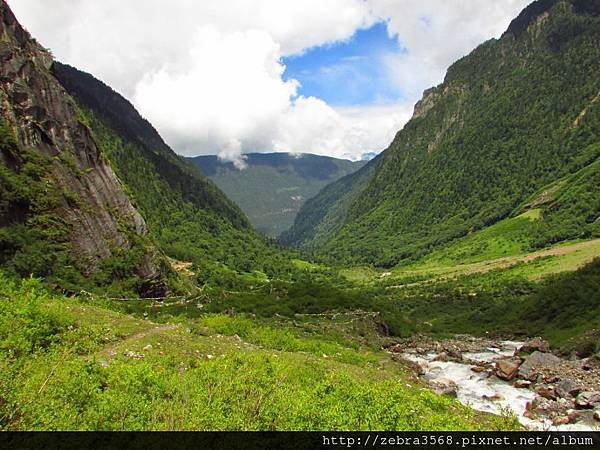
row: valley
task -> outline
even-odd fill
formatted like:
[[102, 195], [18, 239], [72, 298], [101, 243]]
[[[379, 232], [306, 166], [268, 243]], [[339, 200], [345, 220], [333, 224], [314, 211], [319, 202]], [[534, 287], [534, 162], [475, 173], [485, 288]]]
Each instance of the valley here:
[[600, 2], [572, 0], [536, 1], [522, 11], [499, 38], [490, 39], [451, 66], [443, 83], [425, 92], [410, 121], [396, 134], [391, 146], [366, 163], [310, 155], [248, 154], [244, 171], [213, 156], [184, 157], [176, 153], [131, 101], [95, 76], [58, 61], [21, 26], [5, 1], [0, 2], [0, 430], [217, 431], [334, 430], [444, 431], [597, 430], [600, 425], [600, 149]]
[[213, 155], [190, 158], [191, 162], [195, 165], [244, 211], [253, 225], [260, 231], [269, 236], [275, 238], [291, 227], [298, 212], [305, 201], [313, 197], [325, 186], [357, 170], [364, 165], [363, 161], [351, 161], [308, 154], [295, 155], [283, 153], [262, 154], [258, 153], [244, 154], [244, 167], [239, 169], [231, 162], [223, 161]]

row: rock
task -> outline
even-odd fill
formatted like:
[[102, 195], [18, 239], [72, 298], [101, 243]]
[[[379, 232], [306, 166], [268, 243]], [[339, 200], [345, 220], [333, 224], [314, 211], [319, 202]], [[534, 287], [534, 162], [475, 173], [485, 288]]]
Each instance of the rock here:
[[443, 362], [448, 361], [448, 354], [445, 352], [443, 352], [434, 357], [432, 361], [438, 361]]
[[538, 395], [547, 399], [554, 400], [557, 398], [556, 392], [555, 391], [553, 387], [545, 385], [540, 385], [536, 387], [535, 391]]
[[548, 342], [539, 337], [533, 339], [524, 343], [521, 347], [516, 350], [515, 355], [525, 355], [533, 353], [537, 351], [544, 353], [549, 353], [550, 349]]
[[553, 425], [556, 426], [565, 425], [571, 423], [571, 418], [568, 416], [563, 416], [561, 417], [555, 418], [552, 422]]
[[520, 364], [520, 360], [514, 359], [508, 360], [500, 360], [496, 362], [496, 376], [504, 380], [509, 381], [513, 379], [517, 375], [519, 368]]
[[555, 401], [542, 397], [536, 396], [533, 401], [527, 403], [525, 416], [531, 419], [537, 419], [541, 418], [552, 419], [569, 416], [569, 412], [572, 407], [572, 403], [565, 399], [559, 399]]
[[477, 373], [481, 373], [487, 370], [485, 366], [475, 366], [470, 368], [471, 371]]
[[456, 384], [451, 380], [444, 378], [440, 378], [429, 381], [430, 386], [437, 395], [444, 395], [454, 397], [456, 397], [458, 388]]
[[576, 404], [578, 408], [591, 409], [596, 406], [600, 406], [600, 392], [592, 392], [586, 391], [579, 394], [576, 399]]
[[498, 401], [504, 400], [504, 397], [496, 393], [494, 395], [490, 396], [484, 394], [483, 396], [482, 394], [482, 399], [495, 402]]
[[403, 351], [403, 347], [398, 344], [388, 349], [393, 353], [402, 353]]
[[596, 409], [593, 416], [595, 420], [600, 422], [600, 409]]
[[556, 394], [561, 397], [566, 398], [576, 397], [581, 390], [575, 383], [575, 382], [570, 379], [565, 379], [556, 385], [555, 390]]
[[145, 351], [151, 350], [153, 348], [151, 344], [149, 344], [143, 347], [144, 352]]
[[575, 422], [581, 423], [590, 426], [596, 426], [596, 419], [594, 418], [595, 412], [592, 410], [582, 410], [580, 411], [574, 411], [573, 414], [574, 419], [572, 423]]
[[522, 389], [524, 388], [528, 388], [531, 386], [532, 382], [527, 380], [518, 380], [513, 383], [513, 387]]
[[585, 370], [600, 369], [600, 354], [596, 354], [582, 361], [582, 368]]
[[561, 360], [552, 354], [536, 351], [527, 357], [521, 366], [519, 367], [518, 374], [521, 378], [532, 381], [536, 380], [539, 370], [544, 369], [553, 369], [557, 367]]
[[443, 349], [443, 353], [445, 353], [448, 355], [448, 359], [451, 359], [457, 361], [462, 361], [462, 353], [459, 348], [453, 345], [449, 346], [445, 346]]
[[[44, 172], [44, 189], [48, 192], [69, 194], [69, 201], [49, 202], [44, 213], [65, 224], [68, 240], [68, 258], [73, 261], [72, 268], [82, 267], [81, 273], [87, 277], [101, 270], [102, 261], [114, 254], [115, 248], [140, 253], [140, 264], [136, 265], [136, 275], [147, 282], [139, 287], [139, 294], [146, 294], [145, 287], [151, 280], [158, 280], [163, 276], [156, 247], [136, 244], [148, 231], [146, 223], [123, 189], [122, 184], [87, 126], [83, 125], [78, 107], [49, 69], [53, 64], [52, 55], [23, 29], [5, 2], [0, 2], [0, 117], [9, 127], [17, 139], [18, 147], [32, 152], [32, 157], [52, 157], [51, 165]], [[6, 167], [3, 151], [0, 155], [0, 166]], [[33, 215], [27, 220], [41, 220]], [[20, 160], [23, 155], [10, 156]], [[2, 210], [2, 222], [7, 218]], [[162, 285], [161, 295], [167, 285]]]

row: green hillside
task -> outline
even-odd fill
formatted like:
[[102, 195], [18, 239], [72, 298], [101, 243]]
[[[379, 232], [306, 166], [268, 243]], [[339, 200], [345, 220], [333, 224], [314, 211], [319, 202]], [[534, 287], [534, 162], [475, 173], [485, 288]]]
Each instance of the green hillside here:
[[[4, 0], [0, 0], [0, 343], [0, 431], [343, 430], [433, 431], [514, 431], [534, 422], [545, 429], [560, 423], [591, 430], [599, 424], [590, 405], [557, 391], [575, 382], [582, 393], [598, 391], [600, 347], [600, 0], [538, 0], [523, 11], [500, 39], [487, 42], [451, 67], [443, 84], [426, 92], [410, 121], [384, 153], [363, 164], [310, 155], [295, 158], [285, 154], [247, 155], [248, 168], [240, 172], [213, 156], [190, 160], [177, 156], [126, 99], [92, 76], [56, 61], [19, 25]], [[498, 362], [475, 363], [473, 354], [500, 349], [505, 340], [522, 341], [541, 335], [561, 362], [538, 370], [530, 387], [499, 381]], [[514, 415], [500, 402], [526, 394], [535, 400]], [[424, 356], [431, 351], [438, 366], [429, 372], [402, 353]], [[281, 235], [279, 243], [254, 229], [252, 222], [275, 236], [300, 208], [292, 228]], [[217, 187], [217, 183], [251, 214], [251, 219]], [[550, 415], [533, 417], [538, 401]], [[476, 384], [489, 388], [464, 396]], [[449, 379], [430, 380], [436, 369]], [[465, 372], [455, 383], [453, 372]]]
[[193, 263], [200, 281], [222, 276], [257, 271], [266, 272], [269, 277], [286, 272], [291, 267], [288, 255], [254, 230], [241, 210], [230, 200], [190, 162], [176, 155], [164, 142], [153, 127], [144, 119], [126, 99], [92, 76], [67, 65], [55, 63], [52, 72], [79, 104], [82, 116], [92, 131], [103, 152], [110, 161], [133, 201], [148, 223], [151, 234], [158, 242], [162, 251], [172, 258]]
[[114, 172], [89, 130], [82, 121], [75, 103], [48, 70], [53, 63], [51, 55], [22, 28], [6, 4], [0, 1], [0, 51], [2, 55], [0, 95], [0, 265], [13, 276], [24, 277], [32, 275], [45, 277], [50, 285], [70, 291], [90, 289], [126, 291], [145, 296], [163, 295], [168, 289], [169, 268], [148, 235], [147, 224], [128, 198]]
[[600, 232], [600, 196], [596, 161], [600, 155], [600, 95], [598, 84], [600, 69], [600, 20], [596, 2], [539, 1], [524, 10], [501, 38], [487, 41], [449, 69], [443, 84], [427, 91], [415, 108], [415, 114], [386, 151], [376, 159], [370, 174], [356, 180], [342, 180], [328, 187], [303, 208], [285, 241], [316, 252], [332, 260], [391, 267], [403, 261], [418, 259], [447, 242], [464, 236], [522, 212], [524, 204], [544, 194], [544, 187], [560, 182], [564, 184], [554, 200], [540, 202], [541, 218], [527, 240], [527, 246], [540, 247], [567, 239], [597, 236]]
[[218, 187], [244, 211], [253, 225], [259, 230], [270, 236], [276, 237], [291, 227], [300, 208], [306, 201], [314, 196], [325, 186], [357, 170], [365, 164], [361, 161], [357, 162], [310, 154], [294, 155], [282, 153], [262, 154], [245, 154], [246, 167], [240, 171], [231, 163], [219, 160], [217, 156], [199, 156], [190, 159], [205, 175], [215, 182]]

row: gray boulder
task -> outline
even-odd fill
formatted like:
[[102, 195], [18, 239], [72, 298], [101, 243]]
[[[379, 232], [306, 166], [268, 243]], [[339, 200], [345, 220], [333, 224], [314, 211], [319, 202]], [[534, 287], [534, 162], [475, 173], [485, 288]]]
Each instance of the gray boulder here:
[[576, 399], [576, 403], [577, 407], [587, 409], [591, 409], [596, 406], [600, 406], [600, 392], [594, 392], [586, 391], [579, 394]]
[[565, 379], [556, 385], [555, 390], [556, 394], [561, 397], [565, 398], [569, 398], [577, 396], [581, 389], [573, 380], [569, 379]]
[[519, 368], [518, 373], [519, 377], [525, 379], [532, 381], [534, 382], [540, 370], [557, 368], [561, 360], [552, 354], [535, 351], [527, 358]]

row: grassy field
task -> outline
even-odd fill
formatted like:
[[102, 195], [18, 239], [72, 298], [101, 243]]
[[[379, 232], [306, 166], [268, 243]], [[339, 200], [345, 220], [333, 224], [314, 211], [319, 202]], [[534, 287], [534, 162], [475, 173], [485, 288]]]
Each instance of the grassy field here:
[[[0, 430], [487, 430], [519, 428], [514, 417], [497, 417], [475, 412], [448, 397], [437, 397], [404, 365], [382, 349], [396, 338], [418, 332], [442, 336], [458, 333], [539, 333], [559, 347], [579, 351], [597, 352], [597, 303], [593, 300], [598, 269], [573, 272], [600, 256], [600, 239], [562, 244], [537, 251], [527, 251], [526, 227], [539, 219], [535, 209], [452, 243], [417, 263], [385, 271], [367, 267], [337, 269], [297, 259], [291, 263], [306, 274], [295, 281], [270, 279], [262, 272], [249, 273], [235, 288], [206, 285], [197, 296], [163, 302], [121, 301], [82, 296], [64, 297], [51, 292], [38, 279], [15, 281], [0, 274]], [[575, 286], [555, 274], [574, 272]], [[190, 271], [189, 263], [171, 261], [178, 271]], [[560, 317], [552, 311], [559, 307]]]
[[550, 275], [576, 270], [588, 264], [595, 258], [600, 257], [600, 239], [585, 241], [567, 241], [545, 249], [533, 251], [529, 248], [528, 235], [528, 226], [534, 221], [539, 219], [539, 210], [531, 210], [516, 217], [504, 220], [495, 225], [456, 241], [432, 253], [418, 262], [388, 270], [381, 270], [369, 267], [358, 267], [342, 269], [340, 273], [347, 281], [370, 285], [384, 284], [389, 287], [402, 287], [416, 283], [441, 281], [473, 274], [500, 271], [507, 277], [524, 277], [533, 281], [539, 281]]
[[36, 280], [25, 280], [21, 286], [1, 277], [0, 309], [0, 428], [6, 430], [302, 430], [360, 430], [377, 429], [400, 430], [513, 429], [518, 428], [513, 418], [494, 417], [477, 413], [449, 398], [436, 396], [419, 383], [408, 369], [380, 349], [381, 341], [368, 317], [340, 316], [299, 316], [292, 320], [208, 314], [194, 319], [179, 317], [160, 323], [108, 309], [102, 301], [60, 297], [47, 293]]

